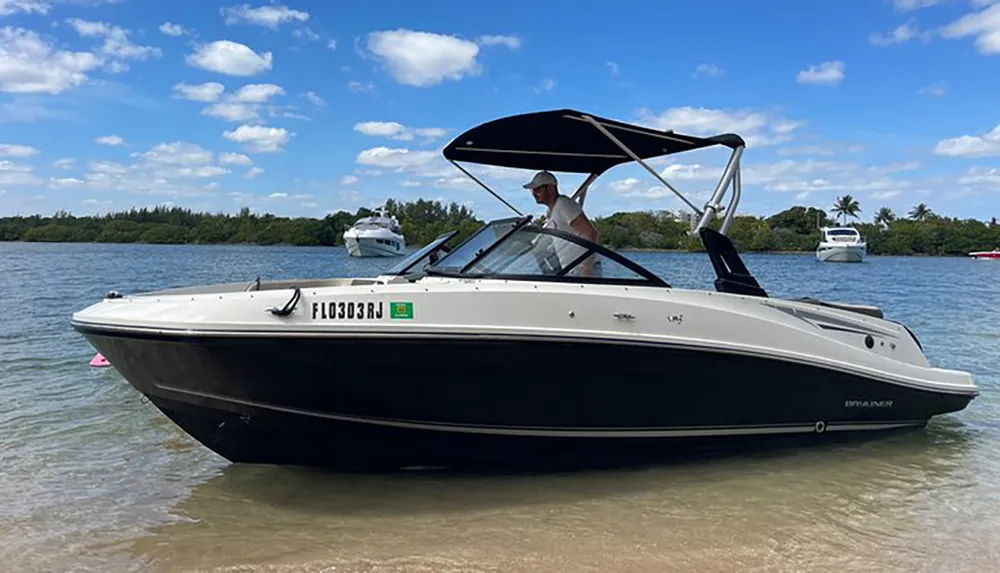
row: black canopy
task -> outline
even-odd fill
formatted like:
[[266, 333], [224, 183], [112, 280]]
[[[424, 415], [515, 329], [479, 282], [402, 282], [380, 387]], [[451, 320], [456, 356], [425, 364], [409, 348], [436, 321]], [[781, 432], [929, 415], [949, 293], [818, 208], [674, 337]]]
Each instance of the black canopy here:
[[657, 130], [624, 123], [569, 109], [515, 115], [494, 120], [475, 127], [456, 137], [444, 150], [444, 156], [449, 160], [524, 169], [582, 173], [601, 173], [616, 165], [634, 160], [585, 118], [590, 117], [598, 122], [638, 157], [644, 159], [718, 145], [734, 148], [745, 145], [744, 140], [736, 134], [725, 134], [704, 138]]

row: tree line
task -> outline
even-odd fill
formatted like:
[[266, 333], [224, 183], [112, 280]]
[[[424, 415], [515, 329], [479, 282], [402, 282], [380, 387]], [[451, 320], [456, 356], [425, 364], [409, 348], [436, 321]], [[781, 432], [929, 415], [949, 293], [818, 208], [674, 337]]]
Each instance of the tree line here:
[[[137, 209], [97, 216], [77, 217], [63, 211], [46, 218], [39, 215], [0, 218], [0, 241], [71, 242], [297, 245], [334, 246], [343, 245], [343, 232], [359, 218], [375, 214], [365, 207], [352, 213], [342, 210], [319, 219], [302, 217], [291, 218], [252, 213], [246, 207], [236, 214], [196, 213], [188, 209], [160, 207]], [[900, 217], [884, 206], [876, 211], [870, 222], [860, 222], [861, 207], [857, 200], [848, 195], [838, 198], [829, 212], [812, 206], [796, 206], [769, 216], [736, 215], [728, 235], [742, 252], [814, 251], [820, 239], [820, 227], [847, 224], [849, 219], [860, 220], [852, 224], [867, 240], [869, 253], [895, 255], [964, 255], [971, 251], [1000, 247], [1000, 229], [994, 217], [989, 221], [941, 217], [922, 202]], [[593, 219], [604, 245], [616, 249], [701, 250], [700, 240], [690, 234], [691, 222], [671, 211], [618, 212]], [[389, 200], [384, 208], [398, 219], [409, 246], [423, 246], [441, 233], [456, 228], [460, 241], [485, 224], [466, 206], [419, 199], [405, 203]]]

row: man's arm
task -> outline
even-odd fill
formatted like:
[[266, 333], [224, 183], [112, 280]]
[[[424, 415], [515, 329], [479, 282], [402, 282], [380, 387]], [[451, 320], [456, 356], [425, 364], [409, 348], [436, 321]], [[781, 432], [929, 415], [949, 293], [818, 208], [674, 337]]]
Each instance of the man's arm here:
[[570, 222], [571, 227], [583, 237], [595, 243], [598, 243], [599, 234], [596, 228], [583, 212], [582, 212]]
[[[596, 228], [590, 221], [585, 214], [582, 212], [572, 220], [570, 224], [572, 228], [582, 236], [594, 243], [598, 243], [598, 232]], [[581, 272], [583, 276], [593, 276], [593, 266], [597, 255], [595, 254], [586, 258], [581, 264]]]

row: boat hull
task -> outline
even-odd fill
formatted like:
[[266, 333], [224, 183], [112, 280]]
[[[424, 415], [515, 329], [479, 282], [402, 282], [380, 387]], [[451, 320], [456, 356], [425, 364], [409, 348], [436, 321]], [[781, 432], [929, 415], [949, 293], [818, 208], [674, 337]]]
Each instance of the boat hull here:
[[817, 250], [816, 255], [817, 259], [821, 262], [863, 262], [866, 255], [866, 247], [859, 245], [834, 245], [836, 246], [821, 247]]
[[373, 237], [345, 237], [345, 246], [350, 256], [357, 257], [396, 257], [404, 254], [404, 248], [401, 240], [395, 239], [397, 246], [392, 245], [379, 238]]
[[718, 353], [658, 345], [560, 339], [516, 339], [491, 336], [386, 338], [366, 336], [192, 336], [181, 334], [129, 333], [75, 325], [127, 380], [192, 437], [231, 462], [318, 466], [352, 469], [421, 466], [466, 466], [579, 464], [597, 460], [646, 461], [675, 454], [678, 448], [724, 443], [769, 442], [791, 437], [813, 440], [860, 432], [922, 426], [932, 416], [963, 409], [974, 396], [921, 390], [803, 364], [730, 353]]

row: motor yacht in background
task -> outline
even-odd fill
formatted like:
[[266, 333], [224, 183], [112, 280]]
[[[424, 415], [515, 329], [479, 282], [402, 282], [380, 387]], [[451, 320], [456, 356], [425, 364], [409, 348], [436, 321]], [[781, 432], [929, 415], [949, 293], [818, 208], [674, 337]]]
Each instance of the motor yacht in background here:
[[365, 217], [356, 221], [354, 225], [343, 234], [345, 245], [350, 255], [356, 257], [391, 257], [403, 255], [405, 249], [405, 239], [402, 233], [399, 223], [395, 217], [386, 215], [384, 207], [380, 207], [373, 216]]
[[858, 230], [852, 227], [821, 227], [821, 239], [816, 251], [816, 257], [821, 262], [862, 262], [866, 255], [866, 242]]

